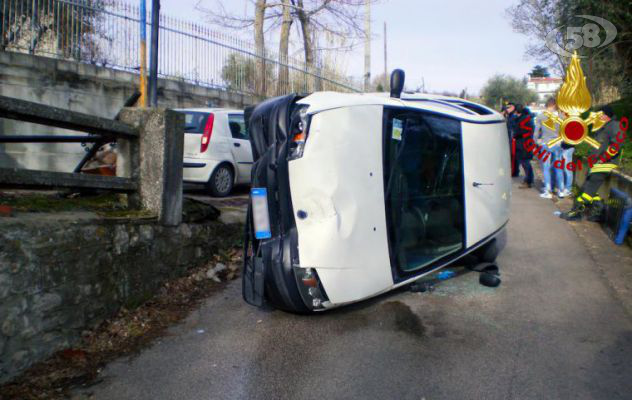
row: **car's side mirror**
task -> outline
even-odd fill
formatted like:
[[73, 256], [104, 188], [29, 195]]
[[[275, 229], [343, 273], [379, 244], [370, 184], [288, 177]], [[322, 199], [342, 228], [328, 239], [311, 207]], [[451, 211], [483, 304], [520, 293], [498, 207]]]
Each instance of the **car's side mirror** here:
[[392, 73], [390, 79], [390, 86], [391, 88], [390, 93], [390, 97], [396, 98], [400, 98], [404, 87], [405, 77], [405, 72], [400, 69], [395, 69]]

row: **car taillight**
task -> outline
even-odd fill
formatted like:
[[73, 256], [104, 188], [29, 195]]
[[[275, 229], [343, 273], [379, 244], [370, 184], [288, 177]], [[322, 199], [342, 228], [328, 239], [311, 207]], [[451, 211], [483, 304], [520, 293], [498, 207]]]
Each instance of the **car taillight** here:
[[295, 129], [292, 133], [290, 137], [289, 150], [289, 159], [291, 160], [296, 159], [302, 157], [307, 137], [308, 137], [308, 127], [307, 106], [302, 106], [299, 111], [299, 115], [300, 119]]
[[208, 117], [206, 124], [204, 128], [203, 134], [201, 138], [201, 143], [200, 152], [203, 153], [207, 150], [210, 142], [213, 129], [214, 119], [214, 114], [210, 113]]
[[294, 266], [294, 269], [297, 280], [299, 292], [303, 300], [308, 307], [313, 310], [319, 310], [325, 307], [323, 303], [327, 302], [328, 299], [324, 291], [315, 269], [311, 268], [303, 268]]

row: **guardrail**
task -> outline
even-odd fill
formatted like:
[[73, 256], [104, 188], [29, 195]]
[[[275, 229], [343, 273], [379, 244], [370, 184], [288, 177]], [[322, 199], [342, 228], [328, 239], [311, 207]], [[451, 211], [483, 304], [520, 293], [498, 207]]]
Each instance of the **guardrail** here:
[[[171, 110], [159, 109], [137, 109], [125, 108], [116, 116], [122, 120], [104, 118], [13, 98], [0, 96], [0, 117], [89, 133], [85, 136], [73, 135], [0, 136], [0, 143], [67, 142], [90, 142], [95, 144], [72, 173], [30, 170], [13, 168], [0, 168], [0, 188], [55, 189], [59, 188], [96, 189], [127, 193], [131, 203], [155, 213], [164, 225], [177, 225], [181, 222], [182, 188], [183, 115]], [[82, 167], [101, 145], [115, 141], [118, 143], [117, 176], [102, 176], [79, 173]], [[147, 124], [146, 121], [160, 119], [159, 123]]]

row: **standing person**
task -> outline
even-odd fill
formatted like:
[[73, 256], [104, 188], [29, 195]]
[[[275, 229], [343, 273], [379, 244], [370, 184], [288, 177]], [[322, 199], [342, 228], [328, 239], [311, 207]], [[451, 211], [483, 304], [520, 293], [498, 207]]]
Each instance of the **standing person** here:
[[[601, 110], [603, 113], [602, 120], [607, 122], [602, 129], [597, 132], [594, 138], [601, 144], [600, 148], [594, 151], [588, 155], [588, 164], [592, 166], [588, 175], [581, 189], [580, 195], [576, 198], [573, 206], [571, 210], [560, 215], [561, 218], [571, 221], [581, 220], [584, 214], [588, 214], [588, 221], [599, 222], [604, 208], [602, 199], [598, 196], [597, 192], [603, 183], [613, 170], [618, 167], [621, 152], [618, 143], [616, 143], [616, 137], [618, 132], [619, 122], [614, 119], [614, 112], [610, 106], [604, 106]], [[613, 144], [617, 146], [610, 146]]]
[[[567, 168], [555, 168], [556, 184], [558, 192], [557, 195], [560, 199], [571, 195], [571, 191], [573, 182], [573, 172]], [[565, 143], [561, 143], [557, 150], [556, 160], [563, 160], [563, 166], [565, 166], [572, 162], [575, 147]]]
[[503, 114], [506, 118], [507, 128], [509, 140], [510, 150], [510, 154], [512, 173], [512, 177], [515, 177], [519, 175], [518, 165], [517, 165], [515, 157], [515, 153], [516, 145], [514, 137], [516, 126], [515, 122], [517, 117], [515, 112], [516, 108], [514, 103], [510, 102], [506, 104], [503, 110]]
[[502, 113], [504, 117], [505, 115], [507, 126], [508, 132], [510, 135], [510, 139], [512, 138], [513, 130], [513, 122], [515, 118], [515, 104], [510, 102], [503, 107]]
[[524, 189], [533, 187], [534, 175], [531, 163], [533, 153], [527, 150], [525, 143], [529, 139], [533, 140], [534, 122], [532, 115], [529, 109], [521, 104], [516, 104], [515, 109], [516, 117], [514, 123], [515, 154], [516, 163], [523, 168], [525, 175], [525, 179], [519, 188]]
[[[573, 172], [567, 168], [564, 167], [572, 162], [575, 147], [562, 142], [558, 149], [559, 154], [556, 160], [563, 160], [562, 168], [555, 168], [556, 180], [556, 185], [558, 189], [558, 197], [562, 198], [572, 195], [571, 191], [573, 183]], [[562, 112], [562, 118], [567, 118], [566, 114]]]
[[[561, 157], [561, 150], [560, 146], [548, 147], [547, 142], [558, 137], [559, 125], [556, 125], [554, 130], [552, 130], [542, 124], [549, 118], [544, 113], [540, 113], [536, 118], [535, 123], [535, 135], [536, 141], [548, 155], [544, 157], [540, 160], [540, 164], [543, 176], [543, 186], [540, 198], [552, 199], [552, 189], [553, 177], [558, 175], [557, 171], [553, 171], [552, 163]], [[557, 112], [557, 108], [555, 99], [549, 98], [546, 103], [546, 110], [553, 114]], [[559, 182], [557, 185], [558, 191], [562, 190]]]

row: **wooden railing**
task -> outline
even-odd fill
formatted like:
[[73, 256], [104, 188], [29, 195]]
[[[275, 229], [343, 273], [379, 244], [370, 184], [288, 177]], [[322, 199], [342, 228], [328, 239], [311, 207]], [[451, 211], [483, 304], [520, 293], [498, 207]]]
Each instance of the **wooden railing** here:
[[[116, 119], [109, 119], [18, 99], [0, 96], [0, 118], [4, 118], [89, 133], [83, 136], [42, 135], [16, 136], [0, 135], [0, 143], [51, 143], [60, 142], [95, 143], [73, 173], [31, 170], [15, 168], [0, 168], [0, 188], [54, 189], [58, 188], [95, 189], [126, 193], [142, 208], [155, 212], [159, 219], [166, 225], [178, 225], [181, 220], [182, 186], [183, 116], [171, 110], [159, 109], [123, 109]], [[80, 173], [81, 167], [101, 145], [113, 142], [118, 142], [117, 176], [103, 176]], [[148, 129], [143, 122], [157, 118], [164, 122]], [[140, 157], [144, 151], [146, 156]]]
[[[132, 140], [137, 140], [139, 136], [138, 129], [122, 122], [13, 98], [0, 96], [0, 117], [77, 131], [87, 132], [92, 135], [80, 136], [40, 135], [0, 136], [0, 143], [12, 143], [19, 142], [23, 143], [62, 142], [94, 142], [97, 147], [99, 143], [115, 142], [119, 139]], [[137, 182], [131, 178], [98, 176], [85, 174], [29, 170], [14, 168], [0, 168], [0, 187], [38, 188], [72, 188], [83, 189], [87, 188], [102, 189], [124, 192], [134, 192], [137, 188]]]

